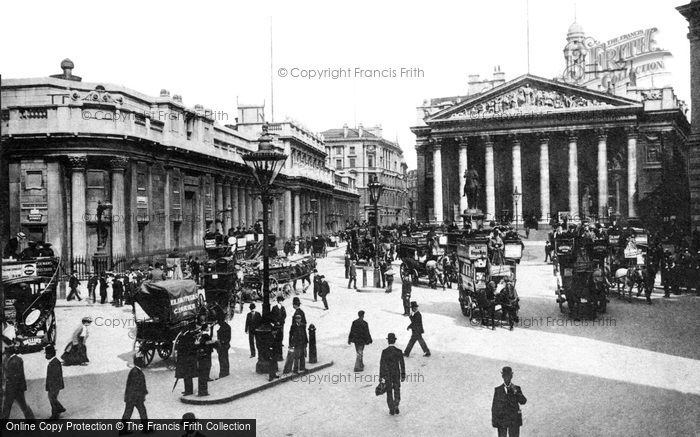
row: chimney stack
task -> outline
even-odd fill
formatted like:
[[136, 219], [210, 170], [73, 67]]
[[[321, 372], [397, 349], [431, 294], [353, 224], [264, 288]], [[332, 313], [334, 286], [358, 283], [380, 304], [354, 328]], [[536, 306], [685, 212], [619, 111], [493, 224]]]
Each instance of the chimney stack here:
[[343, 137], [346, 138], [348, 137], [348, 126], [346, 122], [343, 126]]
[[363, 134], [363, 126], [361, 122], [358, 126], [358, 137], [360, 137], [361, 138]]
[[499, 65], [494, 68], [493, 79], [493, 86], [495, 87], [505, 83], [505, 73], [501, 72], [501, 68], [500, 65]]

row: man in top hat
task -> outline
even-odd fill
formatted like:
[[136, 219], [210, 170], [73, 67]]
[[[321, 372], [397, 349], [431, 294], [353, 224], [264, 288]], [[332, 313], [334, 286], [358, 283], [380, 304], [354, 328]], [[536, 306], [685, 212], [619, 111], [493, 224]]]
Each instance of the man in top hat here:
[[424, 353], [424, 357], [429, 357], [431, 354], [422, 336], [424, 332], [422, 321], [422, 316], [418, 309], [418, 305], [416, 301], [411, 301], [411, 313], [409, 316], [411, 322], [407, 328], [407, 330], [411, 330], [412, 334], [404, 352], [404, 356], [408, 357], [416, 341], [419, 343]]
[[492, 405], [492, 426], [497, 428], [499, 437], [519, 437], [519, 429], [522, 424], [522, 415], [519, 405], [524, 405], [527, 401], [520, 387], [512, 383], [513, 372], [511, 367], [505, 366], [501, 372], [504, 384], [495, 387]]
[[297, 314], [301, 316], [302, 322], [305, 326], [307, 323], [304, 311], [300, 308], [301, 305], [300, 300], [298, 297], [294, 297], [293, 300], [293, 307], [295, 310], [293, 316], [294, 318]]
[[37, 242], [33, 241], [29, 241], [28, 243], [28, 247], [23, 250], [20, 255], [20, 259], [30, 259], [37, 258], [39, 255], [39, 250], [37, 247]]
[[10, 238], [5, 246], [3, 254], [4, 258], [13, 258], [18, 259], [19, 255], [22, 251], [22, 244], [26, 239], [26, 234], [22, 232], [18, 232], [14, 237]]
[[274, 359], [277, 361], [283, 360], [283, 353], [282, 355], [284, 326], [286, 319], [286, 310], [282, 303], [285, 299], [281, 296], [278, 296], [276, 305], [272, 307], [270, 314], [274, 322], [275, 326], [273, 333], [275, 337], [275, 355]]
[[39, 256], [42, 257], [53, 257], [56, 255], [55, 254], [52, 248], [51, 249], [52, 243], [43, 242], [39, 244]]
[[382, 351], [380, 362], [380, 369], [379, 374], [380, 378], [386, 385], [387, 404], [391, 415], [399, 414], [400, 392], [400, 388], [401, 382], [405, 381], [406, 376], [404, 359], [400, 349], [395, 346], [396, 338], [395, 333], [389, 333], [387, 337], [388, 347]]
[[262, 317], [259, 312], [255, 311], [256, 306], [253, 302], [249, 306], [250, 311], [246, 317], [245, 328], [245, 333], [247, 333], [249, 338], [250, 356], [252, 358], [256, 356], [255, 341], [255, 336], [256, 330], [260, 325], [262, 321]]
[[56, 356], [56, 351], [54, 345], [48, 345], [45, 349], [45, 356], [48, 361], [46, 380], [45, 387], [51, 407], [52, 412], [49, 420], [55, 420], [59, 418], [60, 414], [66, 411], [58, 399], [59, 392], [64, 388], [64, 382], [63, 378], [62, 365], [60, 361]]
[[231, 338], [231, 326], [227, 323], [225, 314], [222, 311], [218, 318], [217, 342], [216, 344], [217, 354], [219, 362], [219, 378], [227, 377], [230, 374], [229, 353]]

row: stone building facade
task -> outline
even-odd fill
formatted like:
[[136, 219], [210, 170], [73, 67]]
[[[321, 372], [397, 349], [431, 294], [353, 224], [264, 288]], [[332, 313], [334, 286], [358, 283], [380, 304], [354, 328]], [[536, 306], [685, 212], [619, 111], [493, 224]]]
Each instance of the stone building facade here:
[[[84, 82], [72, 73], [73, 63], [64, 59], [62, 74], [36, 79], [3, 79], [1, 112], [3, 159], [6, 170], [8, 219], [2, 229], [4, 240], [18, 231], [26, 232], [31, 240], [51, 242], [57, 255], [90, 265], [90, 258], [97, 254], [107, 257], [114, 269], [133, 259], [161, 256], [177, 248], [184, 254], [201, 252], [205, 229], [216, 227], [225, 231], [235, 227], [250, 228], [260, 219], [262, 210], [252, 173], [242, 160], [244, 154], [256, 150], [262, 124], [221, 125], [231, 121], [226, 113], [207, 110], [199, 104], [192, 108], [183, 105], [181, 97], [162, 90], [158, 98], [116, 85]], [[278, 179], [279, 195], [272, 209], [271, 227], [281, 241], [312, 232], [302, 226], [301, 214], [306, 211], [304, 199], [319, 198], [319, 218], [330, 212], [331, 198], [348, 219], [358, 206], [358, 191], [348, 183], [336, 185], [333, 171], [325, 167], [325, 148], [318, 136], [288, 122], [272, 124], [269, 130], [280, 135], [276, 141], [290, 156]], [[331, 228], [319, 226], [314, 232], [327, 233]], [[306, 150], [307, 156], [299, 160], [300, 149]]]
[[[418, 120], [412, 130], [416, 136], [418, 201], [417, 220], [434, 222], [459, 221], [462, 213], [469, 208], [481, 209], [491, 219], [516, 216], [521, 224], [524, 217], [535, 218], [544, 223], [561, 213], [577, 219], [584, 217], [606, 217], [612, 214], [625, 218], [655, 219], [663, 214], [674, 215], [687, 224], [689, 220], [689, 195], [688, 182], [689, 160], [687, 141], [691, 128], [685, 116], [684, 103], [678, 100], [671, 87], [649, 88], [626, 86], [621, 94], [615, 94], [620, 88], [611, 87], [605, 92], [587, 87], [562, 78], [551, 80], [527, 74], [510, 81], [504, 81], [499, 70], [480, 92], [472, 87], [478, 80], [470, 77], [470, 93], [461, 97], [431, 99], [418, 108]], [[465, 196], [465, 184], [472, 180], [478, 181], [471, 200]], [[582, 36], [582, 29], [575, 23], [569, 31], [568, 41]]]
[[700, 0], [694, 0], [690, 3], [676, 8], [689, 21], [689, 30], [688, 37], [690, 44], [691, 108], [691, 126], [692, 132], [688, 143], [690, 168], [690, 184], [691, 212], [693, 229], [700, 230]]
[[350, 128], [346, 125], [339, 129], [330, 129], [322, 132], [325, 141], [328, 166], [345, 174], [350, 174], [355, 176], [358, 189], [360, 193], [360, 210], [356, 220], [367, 220], [370, 213], [373, 209], [367, 187], [369, 183], [375, 178], [385, 186], [379, 202], [379, 225], [387, 225], [397, 223], [405, 223], [408, 219], [408, 199], [406, 183], [407, 166], [403, 156], [403, 152], [399, 144], [382, 138], [382, 126], [364, 128], [361, 123], [357, 128]]

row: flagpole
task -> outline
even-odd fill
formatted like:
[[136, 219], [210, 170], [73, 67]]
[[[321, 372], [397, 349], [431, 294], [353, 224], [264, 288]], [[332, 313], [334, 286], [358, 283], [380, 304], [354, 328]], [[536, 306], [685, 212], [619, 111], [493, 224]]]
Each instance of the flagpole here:
[[274, 88], [273, 81], [274, 83], [273, 64], [273, 33], [272, 20], [272, 16], [270, 16], [270, 89], [271, 97], [270, 102], [271, 122], [274, 123]]
[[527, 73], [530, 74], [530, 35], [529, 12], [529, 0], [526, 0], [526, 33], [527, 55]]

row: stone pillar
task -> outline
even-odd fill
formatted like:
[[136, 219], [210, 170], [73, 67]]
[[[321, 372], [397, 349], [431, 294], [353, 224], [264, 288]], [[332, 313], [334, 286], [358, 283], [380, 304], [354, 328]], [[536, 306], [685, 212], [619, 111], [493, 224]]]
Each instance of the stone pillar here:
[[442, 178], [442, 170], [441, 147], [440, 142], [436, 142], [433, 146], [433, 199], [434, 219], [438, 224], [442, 224], [444, 221], [443, 213]]
[[[215, 186], [214, 219], [215, 229], [220, 227], [223, 229], [224, 200], [223, 197], [223, 183], [222, 179], [217, 177], [215, 180]], [[225, 234], [225, 231], [221, 232]]]
[[226, 177], [223, 182], [222, 188], [223, 196], [223, 208], [225, 211], [223, 214], [223, 234], [226, 235], [228, 231], [231, 226], [231, 218], [232, 210], [231, 199], [230, 178]]
[[464, 176], [467, 171], [468, 167], [468, 161], [467, 138], [463, 137], [459, 139], [459, 171], [458, 175], [459, 179], [460, 213], [462, 215], [467, 208], [470, 200], [473, 201], [472, 199], [468, 199], [464, 194], [466, 180]]
[[577, 137], [575, 131], [567, 131], [569, 144], [568, 148], [569, 160], [568, 166], [569, 186], [569, 208], [571, 215], [574, 220], [580, 219], [579, 214], [579, 189], [578, 174], [577, 151]]
[[605, 217], [607, 212], [608, 194], [608, 178], [607, 155], [607, 131], [604, 129], [597, 129], [596, 132], [598, 143], [597, 170], [598, 178], [598, 214], [600, 218]]
[[235, 229], [239, 224], [239, 213], [238, 190], [235, 184], [235, 180], [231, 179], [229, 187], [230, 192], [231, 210], [230, 217], [231, 227]]
[[293, 235], [296, 239], [301, 236], [301, 210], [300, 193], [297, 191], [295, 191], [293, 197], [294, 202], [293, 209], [293, 217], [294, 215], [293, 227], [294, 231]]
[[523, 199], [522, 169], [521, 158], [521, 141], [515, 134], [509, 139], [511, 140], [512, 154], [512, 178], [513, 192], [517, 189], [521, 194], [517, 200], [513, 199], [513, 209], [514, 218], [519, 224], [523, 223], [522, 199]]
[[[415, 147], [417, 160], [416, 165], [417, 168], [416, 173], [416, 189], [415, 193], [416, 197], [414, 200], [414, 208], [415, 220], [421, 222], [427, 221], [427, 215], [428, 205], [424, 202], [426, 191], [426, 176], [427, 170], [425, 164], [425, 146], [421, 145], [416, 145]], [[357, 220], [357, 213], [354, 213], [351, 221]], [[359, 210], [359, 202], [357, 206]]]
[[483, 136], [482, 138], [485, 148], [485, 166], [486, 200], [486, 215], [487, 220], [495, 220], [496, 216], [495, 197], [495, 174], [494, 159], [493, 142], [490, 136]]
[[540, 198], [541, 212], [540, 221], [544, 223], [549, 223], [551, 211], [550, 208], [550, 193], [549, 170], [549, 137], [546, 133], [539, 136], [540, 146]]
[[628, 189], [627, 197], [628, 207], [628, 217], [636, 217], [635, 198], [637, 179], [637, 145], [638, 131], [635, 127], [626, 129], [628, 141], [627, 142], [627, 167]]
[[86, 212], [86, 177], [85, 172], [87, 165], [87, 156], [83, 155], [77, 156], [68, 156], [71, 172], [71, 256], [74, 260], [77, 256], [85, 258], [87, 255]]
[[[112, 214], [112, 244], [111, 248], [113, 257], [126, 257], [126, 242], [125, 221], [126, 217], [125, 210], [125, 191], [124, 176], [125, 170], [128, 165], [128, 159], [123, 157], [114, 157], [110, 159], [111, 177], [112, 181], [111, 192]], [[169, 208], [169, 204], [164, 207]], [[167, 222], [165, 226], [170, 225]]]
[[254, 200], [252, 196], [252, 190], [249, 186], [245, 188], [246, 194], [246, 226], [251, 228], [254, 224]]
[[[245, 228], [247, 226], [246, 224], [247, 206], [245, 188], [240, 185], [237, 187], [238, 197], [238, 222], [235, 226], [241, 226], [241, 228]], [[243, 183], [239, 180], [239, 184]]]
[[293, 217], [292, 196], [292, 192], [289, 190], [285, 190], [284, 195], [284, 238], [288, 240], [293, 237]]
[[[171, 197], [173, 189], [172, 186], [172, 174], [173, 168], [171, 164], [167, 163], [163, 165], [165, 173], [165, 181], [163, 191], [164, 206], [162, 215], [164, 235], [163, 240], [164, 249], [169, 250], [171, 249], [171, 245], [173, 225], [171, 219]], [[117, 254], [116, 253], [113, 248], [113, 254]]]

